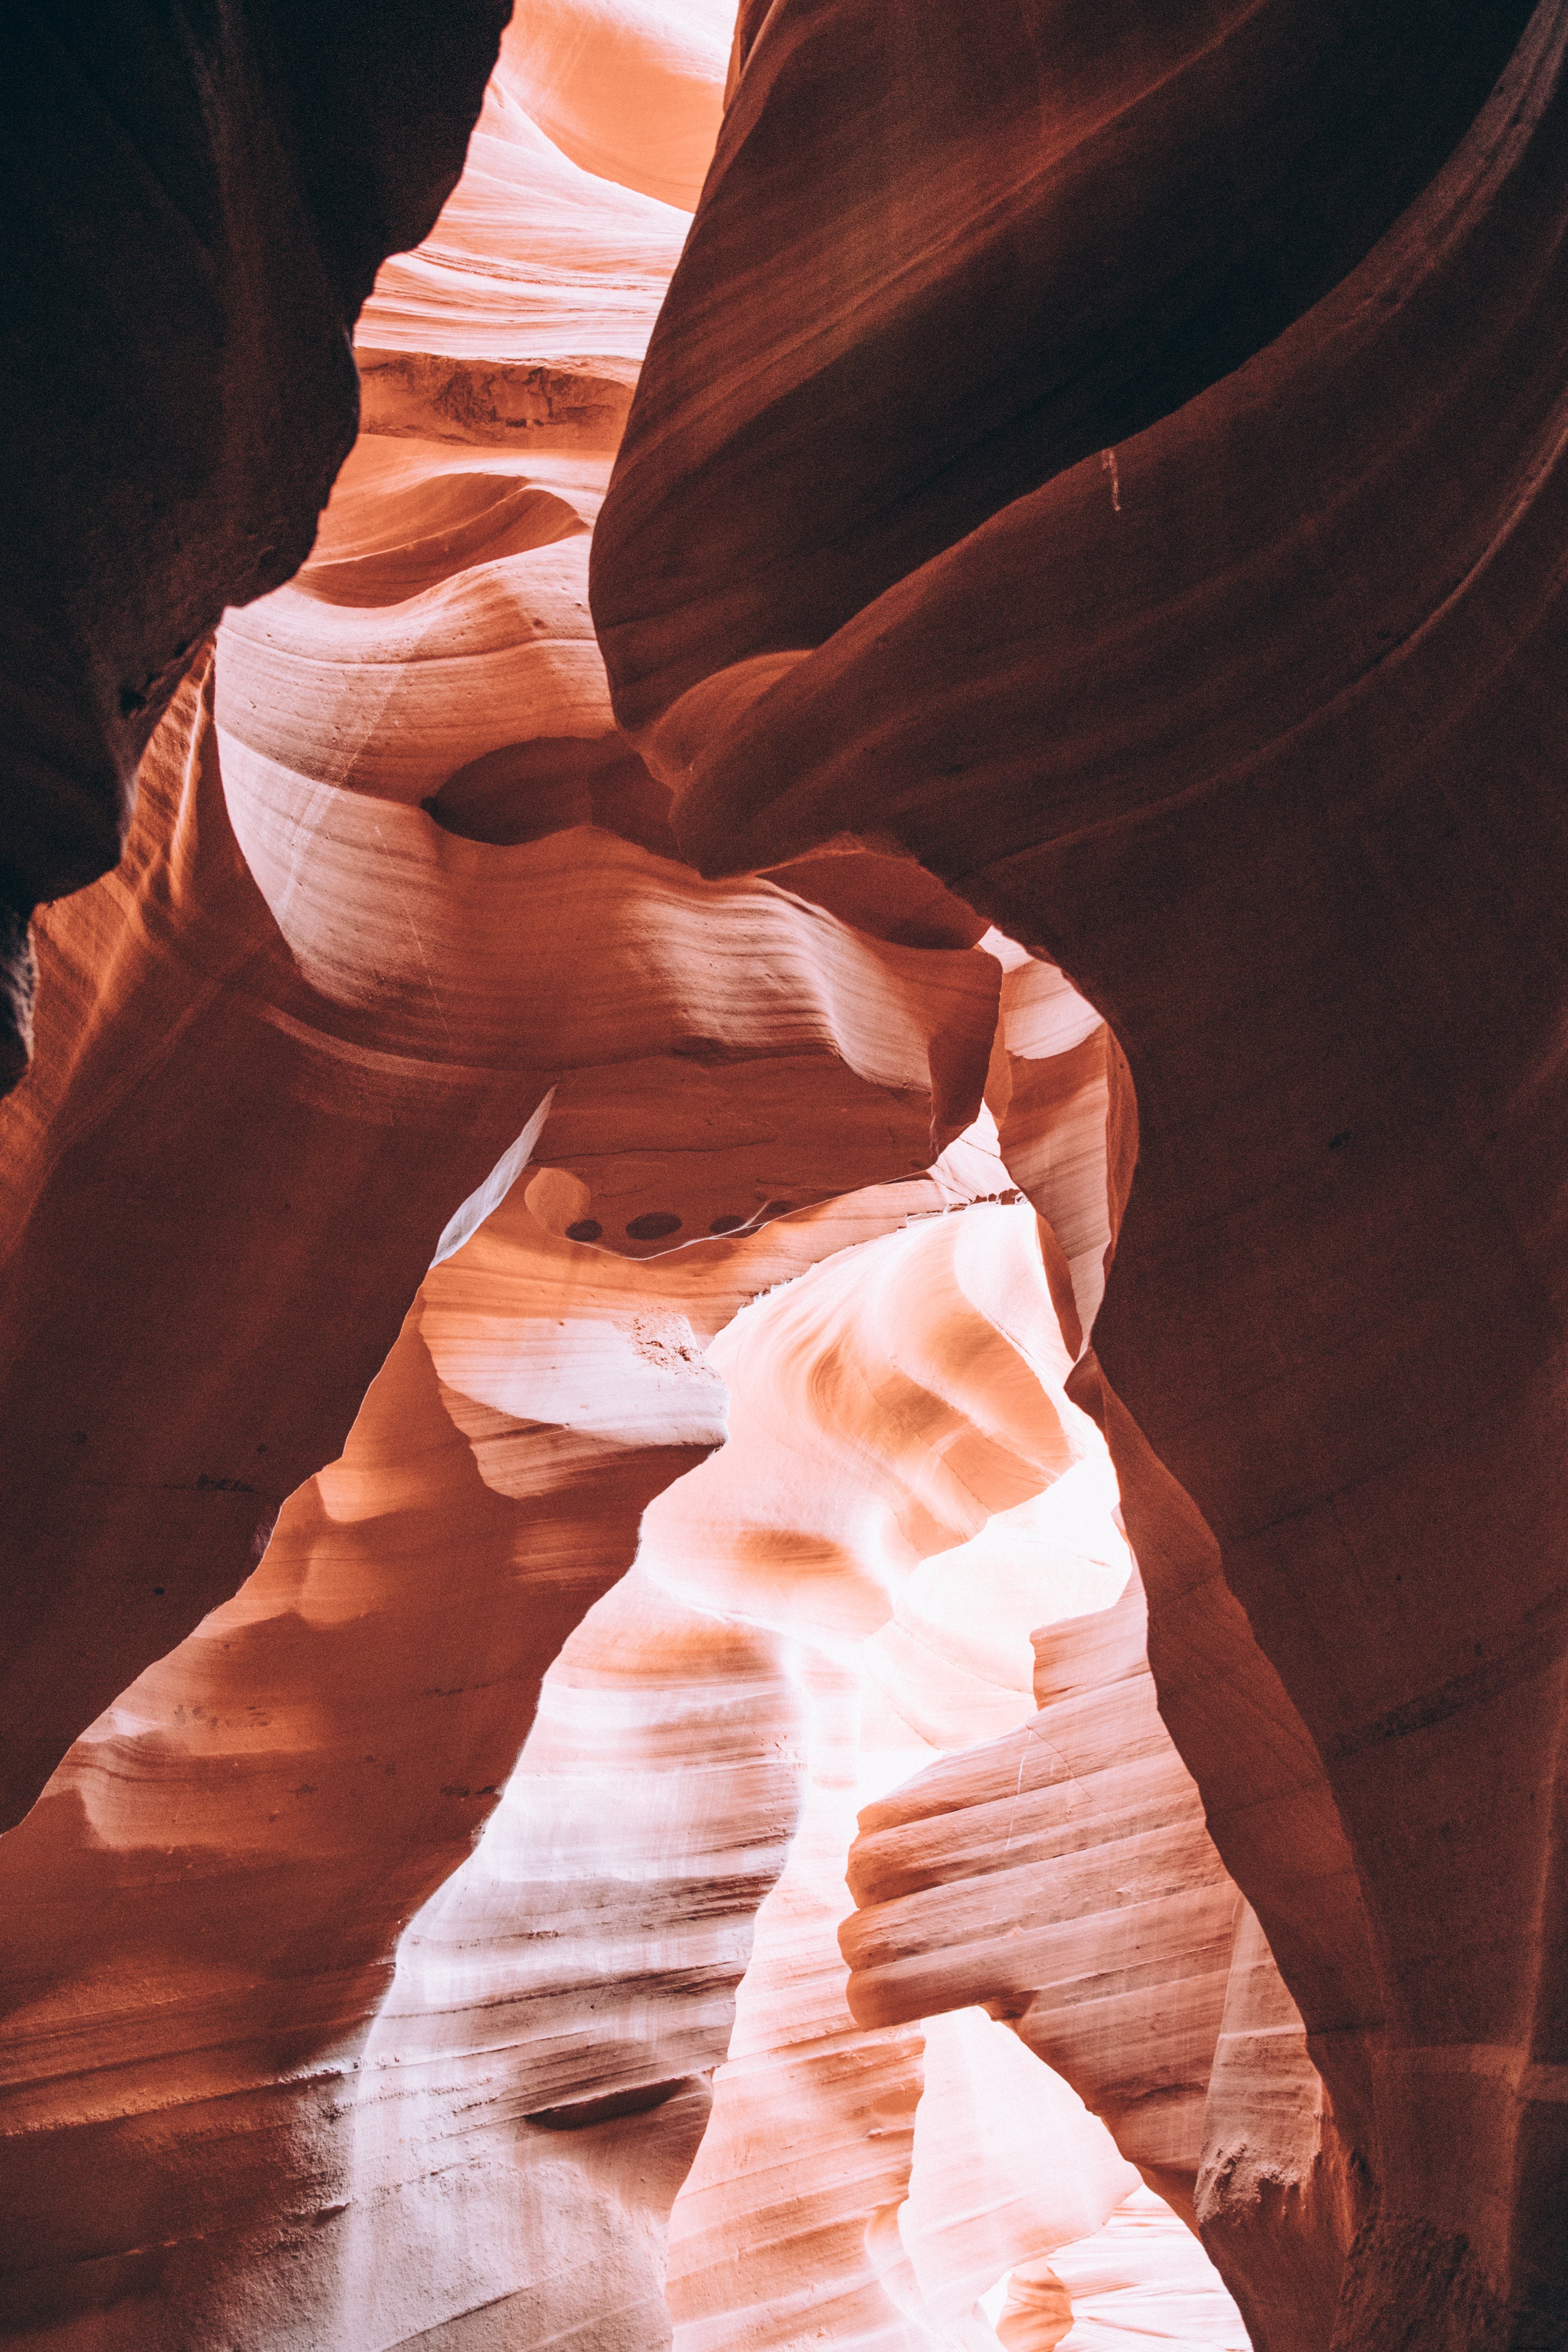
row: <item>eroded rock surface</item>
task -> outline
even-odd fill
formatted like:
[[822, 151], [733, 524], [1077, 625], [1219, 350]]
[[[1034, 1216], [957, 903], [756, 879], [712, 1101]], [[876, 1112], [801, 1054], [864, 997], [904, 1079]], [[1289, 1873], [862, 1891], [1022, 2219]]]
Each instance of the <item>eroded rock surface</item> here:
[[[1104, 1419], [1151, 1603], [1150, 1657], [1162, 1711], [1301, 2012], [1370, 2200], [1336, 2326], [1345, 2347], [1561, 2343], [1568, 2320], [1558, 2206], [1568, 2172], [1557, 1939], [1563, 1649], [1561, 933], [1563, 693], [1561, 289], [1564, 16], [1547, 0], [1467, 129], [1458, 97], [1414, 179], [1384, 175], [1401, 142], [1362, 142], [1364, 257], [1317, 248], [1330, 284], [1299, 279], [1275, 340], [1174, 406], [1155, 352], [1120, 344], [1144, 415], [1097, 408], [1090, 448], [990, 432], [991, 411], [952, 404], [958, 446], [888, 424], [945, 353], [983, 349], [993, 385], [1026, 387], [1037, 352], [1068, 348], [993, 293], [983, 244], [956, 231], [912, 271], [824, 207], [815, 281], [834, 306], [847, 272], [888, 336], [812, 343], [790, 383], [769, 270], [742, 264], [748, 239], [774, 255], [791, 77], [857, 58], [855, 19], [775, 8], [756, 41], [639, 394], [598, 543], [595, 600], [620, 715], [679, 793], [678, 837], [714, 872], [800, 856], [844, 834], [908, 849], [1014, 938], [1052, 957], [1107, 1023], [1136, 1105], [1137, 1167], [1078, 1394]], [[892, 126], [867, 166], [867, 205], [898, 205], [905, 156], [929, 163], [926, 108], [892, 75], [867, 78]], [[905, 324], [905, 293], [925, 286], [974, 322], [979, 346]], [[854, 517], [846, 560], [791, 561], [816, 513]], [[1042, 68], [1013, 15], [994, 27], [1026, 89]], [[1109, 289], [1137, 282], [1131, 244], [1093, 276]], [[1398, 39], [1396, 9], [1360, 14], [1357, 37]], [[701, 562], [679, 487], [700, 481]], [[842, 474], [843, 507], [820, 498], [826, 446]], [[780, 551], [776, 565], [747, 535], [763, 510]], [[1019, 451], [1005, 481], [980, 462], [1003, 446]]]
[[[463, 175], [426, 244], [382, 269], [358, 335], [365, 425], [297, 575], [225, 619], [154, 733], [126, 862], [45, 915], [37, 1061], [4, 1110], [7, 1832], [0, 1840], [0, 2333], [37, 2352], [1542, 2352], [1563, 2342], [1549, 1810], [1555, 1747], [1552, 880], [1560, 25], [1517, 6], [1069, 12], [1020, 4], [971, 23], [902, 3], [531, 0], [507, 30]], [[355, 197], [320, 236], [355, 305], [456, 122], [393, 16], [375, 69], [400, 79], [358, 163], [413, 109], [374, 236]], [[615, 708], [588, 612], [589, 547], [630, 405], [595, 571]], [[284, 496], [315, 460], [309, 434], [277, 459]]]
[[505, 0], [345, 5], [323, 14], [295, 0], [138, 0], [105, 8], [65, 0], [16, 26], [5, 81], [6, 271], [3, 299], [8, 449], [0, 509], [9, 554], [0, 636], [7, 752], [0, 822], [0, 1087], [15, 1085], [28, 1051], [31, 976], [26, 926], [34, 904], [79, 889], [118, 862], [134, 800], [137, 762], [198, 644], [224, 610], [273, 589], [299, 567], [355, 429], [357, 394], [346, 339], [384, 257], [421, 240], [454, 185], [509, 9]]

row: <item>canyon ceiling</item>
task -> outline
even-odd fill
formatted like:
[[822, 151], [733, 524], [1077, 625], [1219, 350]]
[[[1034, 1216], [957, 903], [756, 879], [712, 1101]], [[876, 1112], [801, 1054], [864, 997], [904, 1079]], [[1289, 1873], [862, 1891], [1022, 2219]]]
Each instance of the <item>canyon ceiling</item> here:
[[0, 915], [0, 2342], [70, 2352], [1568, 2352], [1568, 0], [59, 0], [15, 28], [8, 62]]

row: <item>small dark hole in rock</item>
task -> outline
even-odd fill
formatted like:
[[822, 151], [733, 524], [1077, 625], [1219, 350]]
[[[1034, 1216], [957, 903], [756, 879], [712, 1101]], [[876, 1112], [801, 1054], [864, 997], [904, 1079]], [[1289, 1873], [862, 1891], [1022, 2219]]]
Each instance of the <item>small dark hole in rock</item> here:
[[689, 2076], [643, 2085], [534, 2112], [524, 2118], [529, 2124], [550, 2130], [573, 2130], [587, 2127], [598, 2123], [647, 2112], [689, 2090], [706, 2090], [700, 2079]]
[[651, 1241], [664, 1238], [679, 1231], [683, 1220], [670, 1213], [646, 1213], [629, 1222], [625, 1230], [628, 1237], [639, 1241]]
[[721, 1235], [737, 1230], [749, 1222], [746, 1217], [740, 1215], [722, 1215], [713, 1220], [710, 1227], [710, 1233], [714, 1235]]
[[598, 1241], [602, 1237], [603, 1226], [597, 1220], [588, 1218], [575, 1222], [566, 1229], [566, 1237], [580, 1243], [591, 1243]]
[[660, 855], [678, 855], [668, 820], [669, 790], [657, 783], [626, 740], [617, 734], [603, 739], [542, 738], [500, 748], [458, 770], [420, 804], [443, 829], [460, 837], [500, 846], [521, 845], [576, 825], [597, 824]]

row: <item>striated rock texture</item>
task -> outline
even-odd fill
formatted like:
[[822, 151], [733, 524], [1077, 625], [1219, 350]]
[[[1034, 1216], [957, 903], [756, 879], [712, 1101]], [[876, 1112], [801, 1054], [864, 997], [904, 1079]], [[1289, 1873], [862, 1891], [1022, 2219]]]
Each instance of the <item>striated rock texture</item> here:
[[[776, 155], [798, 135], [784, 96], [798, 56], [858, 93], [856, 19], [781, 6], [757, 38], [641, 388], [598, 541], [595, 604], [620, 715], [680, 794], [679, 837], [712, 871], [767, 864], [846, 833], [908, 849], [1015, 938], [1053, 958], [1109, 1024], [1136, 1099], [1137, 1167], [1078, 1395], [1104, 1420], [1151, 1603], [1150, 1656], [1163, 1713], [1299, 2007], [1367, 2201], [1334, 2326], [1341, 2348], [1542, 2347], [1568, 2341], [1562, 2189], [1568, 2168], [1561, 1819], [1563, 1700], [1563, 953], [1562, 167], [1568, 121], [1563, 8], [1544, 0], [1468, 130], [1458, 83], [1420, 63], [1381, 134], [1328, 147], [1359, 175], [1358, 236], [1334, 243], [1256, 79], [1247, 95], [1300, 217], [1279, 251], [1282, 331], [1255, 354], [1213, 347], [1181, 385], [1124, 330], [1115, 345], [1138, 399], [1093, 404], [1080, 442], [1017, 434], [1014, 471], [982, 479], [994, 419], [959, 401], [954, 446], [922, 433], [918, 464], [889, 415], [959, 338], [857, 339], [838, 377], [784, 389], [771, 356], [784, 308], [798, 351], [828, 353], [782, 301]], [[876, 82], [890, 131], [854, 147], [866, 231], [821, 205], [819, 287], [864, 271], [863, 313], [921, 283], [974, 328], [992, 383], [1029, 387], [1036, 349], [1077, 354], [1049, 275], [1026, 320], [999, 301], [974, 239], [916, 240], [918, 272], [868, 226], [899, 215], [901, 155], [920, 150], [930, 190], [945, 189], [915, 71]], [[865, 565], [756, 561], [753, 453], [764, 449], [777, 511], [819, 511], [826, 447], [846, 477], [845, 512], [885, 515]], [[1031, 17], [996, 19], [1006, 82], [1037, 89]], [[944, 55], [920, 11], [887, 11], [914, 58]], [[1357, 37], [1398, 42], [1399, 10], [1358, 11]], [[1152, 200], [1162, 257], [1179, 231]], [[1322, 274], [1288, 274], [1304, 239]], [[1150, 151], [1187, 167], [1191, 140]]]
[[1259, 2346], [1327, 2343], [1342, 2265], [1359, 2218], [1355, 2188], [1295, 2010], [1252, 1913], [1240, 1899], [1205, 1830], [1197, 1791], [1160, 1720], [1144, 1654], [1145, 1608], [1135, 1570], [1120, 1602], [1036, 1635], [1038, 1713], [1012, 1736], [936, 1764], [863, 1813], [847, 1874], [859, 1911], [841, 1933], [856, 2017], [879, 2024], [982, 2001], [1066, 2079], [1111, 2127], [1121, 2151], [1215, 2251]]
[[506, 1], [353, 0], [325, 14], [297, 0], [116, 0], [109, 6], [62, 0], [22, 14], [8, 48], [2, 140], [8, 231], [0, 291], [8, 450], [0, 483], [0, 520], [8, 554], [0, 632], [6, 761], [0, 800], [0, 1088], [16, 1084], [28, 1053], [32, 982], [26, 924], [35, 904], [82, 887], [118, 862], [134, 799], [137, 762], [197, 645], [224, 610], [271, 590], [298, 568], [356, 426], [355, 383], [346, 339], [384, 257], [421, 240], [455, 183], [509, 7]]
[[[1002, 2273], [1090, 2239], [1135, 2177], [1065, 2085], [982, 2017], [869, 2032], [850, 2015], [836, 1938], [857, 1784], [966, 1739], [982, 1706], [1019, 1717], [1018, 1626], [1123, 1580], [1096, 1433], [1059, 1390], [1066, 1365], [1026, 1208], [941, 1213], [936, 1182], [888, 1186], [639, 1264], [548, 1233], [552, 1168], [529, 1176], [426, 1283], [342, 1458], [289, 1502], [258, 1573], [93, 1727], [0, 1854], [5, 1882], [4, 2204], [24, 2225], [0, 2279], [13, 2338], [199, 2347], [239, 2325], [269, 2347], [389, 2345], [448, 2326], [456, 2342], [548, 2343], [570, 2324], [594, 2343], [791, 2342], [807, 2307], [824, 2340], [912, 2352], [933, 2324], [984, 2344], [965, 2313]], [[729, 2011], [754, 1909], [788, 1851], [735, 2024]], [[868, 1486], [866, 1448], [895, 1399], [902, 1440]], [[624, 1580], [642, 1504], [675, 1477]], [[1159, 2307], [1179, 2318], [1181, 2259], [1170, 2246]], [[817, 1408], [779, 1424], [780, 1372]], [[1009, 1547], [981, 1494], [1034, 1533]], [[807, 1811], [795, 1838], [796, 1754], [804, 1746]], [[729, 1428], [725, 1450], [679, 1477]], [[842, 1407], [862, 1397], [858, 1444]]]
[[977, 2302], [1014, 2267], [1093, 2234], [1137, 2179], [1068, 2085], [977, 2011], [921, 2021], [918, 2003], [889, 2019], [858, 2011], [834, 1930], [847, 1900], [842, 1874], [856, 1799], [896, 1780], [932, 1748], [963, 1748], [984, 1716], [1016, 1722], [1027, 1711], [1028, 1643], [1018, 1628], [1126, 1580], [1095, 1432], [1061, 1395], [1066, 1363], [1027, 1209], [980, 1205], [860, 1246], [746, 1309], [711, 1349], [731, 1394], [729, 1444], [646, 1514], [640, 1568], [679, 1596], [742, 1614], [803, 1644], [809, 1783], [785, 1874], [763, 1906], [727, 2063], [714, 2081], [714, 2117], [670, 2220], [668, 2300], [679, 2347], [825, 2341], [897, 2347], [995, 2342]]
[[[47, 909], [33, 1069], [0, 1110], [0, 2335], [33, 2352], [1548, 2352], [1564, 2343], [1556, 1192], [1560, 5], [1105, 10], [1008, 1], [961, 20], [913, 0], [529, 0], [507, 30], [452, 190], [500, 18], [173, 17], [159, 75], [110, 77], [117, 51], [146, 60], [146, 18], [25, 37], [49, 86], [35, 146], [85, 74], [107, 110], [50, 318], [79, 335], [82, 370], [124, 361], [47, 529], [136, 421], [142, 469], [120, 464], [69, 578], [97, 597], [26, 604], [106, 711], [126, 667], [123, 585], [149, 644], [243, 540], [247, 601], [100, 730], [107, 761], [76, 814], [143, 792], [116, 873]], [[360, 320], [363, 425], [306, 555], [347, 383], [340, 327]], [[155, 121], [162, 192], [102, 201]], [[30, 671], [30, 709], [68, 732], [80, 683]], [[277, 133], [276, 220], [255, 230], [247, 176]], [[157, 249], [163, 277], [106, 296], [93, 268]], [[189, 365], [188, 304], [212, 288], [216, 362]]]
[[[677, 260], [716, 128], [724, 58], [721, 40], [676, 39], [676, 26], [646, 9], [623, 13], [531, 0], [508, 26], [458, 187], [426, 244], [384, 268], [362, 316], [356, 341], [363, 421], [370, 430], [529, 451], [572, 448], [613, 455], [658, 305]], [[657, 78], [660, 61], [674, 73], [696, 119], [686, 130]], [[634, 169], [651, 143], [671, 151], [655, 186]], [[586, 152], [567, 138], [563, 109], [587, 131]], [[623, 53], [619, 74], [605, 74], [605, 45]]]
[[1058, 0], [1005, 0], [976, 16], [905, 0], [788, 0], [742, 10], [737, 47], [743, 59], [702, 202], [657, 332], [598, 550], [595, 608], [624, 723], [639, 727], [729, 664], [817, 644], [886, 589], [1041, 480], [1137, 433], [1258, 351], [1358, 263], [1446, 158], [1486, 97], [1531, 13], [1526, 0], [1331, 0], [1113, 1], [1087, 13]]
[[1205, 2101], [1225, 2000], [1238, 1898], [1205, 1831], [1197, 1793], [1160, 1722], [1143, 1654], [1145, 1610], [1135, 1577], [1112, 1612], [1090, 1613], [1041, 1640], [1042, 1710], [1010, 1737], [936, 1765], [863, 1815], [848, 1879], [860, 1911], [842, 1937], [856, 2014], [875, 2022], [992, 2001], [1114, 2128], [1119, 2146], [1154, 2188], [1193, 2213]]
[[[1099, 1435], [1065, 1396], [1064, 1267], [1004, 1165], [991, 1093], [1020, 1065], [1085, 1009], [906, 857], [831, 854], [711, 884], [675, 858], [665, 790], [615, 729], [586, 614], [585, 552], [616, 420], [479, 396], [497, 370], [635, 361], [674, 241], [657, 205], [579, 172], [521, 110], [514, 42], [489, 95], [474, 164], [427, 249], [383, 277], [361, 358], [384, 392], [295, 582], [223, 625], [154, 737], [126, 864], [43, 920], [46, 990], [36, 1066], [7, 1105], [6, 1505], [10, 1829], [0, 1847], [0, 2326], [20, 2345], [387, 2352], [390, 2346], [791, 2342], [991, 2345], [1009, 2273], [1093, 2242], [1137, 2178], [1068, 2085], [979, 2011], [867, 2029], [850, 2014], [837, 1939], [857, 1798], [1028, 1716], [1034, 1624], [1112, 1596], [1128, 1573]], [[507, 239], [554, 218], [559, 245], [531, 274]]]
[[590, 173], [690, 212], [697, 205], [720, 126], [736, 14], [725, 0], [529, 0], [504, 36], [500, 79], [514, 88], [519, 102], [558, 149]]
[[[628, 1255], [925, 1166], [976, 1107], [999, 977], [988, 956], [878, 942], [766, 881], [715, 887], [617, 829], [656, 839], [659, 793], [633, 758], [616, 757], [583, 604], [575, 511], [552, 492], [467, 469], [436, 476], [438, 516], [467, 499], [496, 533], [432, 532], [448, 573], [406, 595], [396, 554], [431, 519], [422, 488], [380, 499], [381, 553], [342, 558], [332, 525], [300, 583], [221, 633], [215, 727], [211, 665], [186, 685], [147, 763], [140, 828], [122, 870], [52, 911], [42, 929], [49, 991], [37, 1068], [5, 1107], [5, 1517], [20, 1581], [5, 1637], [6, 1817], [22, 1813], [74, 1735], [247, 1572], [284, 1496], [335, 1453], [452, 1212], [551, 1100], [562, 1169], [581, 1186], [566, 1223]], [[360, 603], [331, 603], [315, 582], [357, 562]], [[65, 1684], [55, 1670], [67, 1624], [76, 1668]], [[364, 499], [347, 490], [349, 547]]]

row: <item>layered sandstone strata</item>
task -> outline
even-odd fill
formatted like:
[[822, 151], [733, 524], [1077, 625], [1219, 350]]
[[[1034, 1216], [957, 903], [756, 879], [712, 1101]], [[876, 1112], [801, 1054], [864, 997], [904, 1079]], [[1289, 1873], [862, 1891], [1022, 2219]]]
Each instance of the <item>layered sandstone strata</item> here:
[[[925, 1166], [973, 1114], [983, 1081], [999, 975], [985, 956], [877, 941], [773, 885], [711, 886], [659, 852], [661, 793], [614, 739], [583, 600], [583, 525], [554, 490], [462, 468], [436, 476], [437, 530], [426, 481], [380, 501], [381, 550], [361, 557], [364, 494], [351, 483], [343, 543], [330, 526], [301, 581], [225, 631], [213, 666], [187, 685], [143, 777], [144, 821], [124, 869], [53, 912], [43, 932], [52, 999], [37, 1069], [7, 1107], [6, 1522], [31, 1570], [5, 1637], [8, 1817], [17, 1819], [76, 1732], [246, 1573], [284, 1496], [335, 1453], [453, 1210], [550, 1104], [561, 1164], [582, 1189], [565, 1220], [628, 1255]], [[446, 575], [408, 593], [398, 556], [408, 545]], [[78, 1664], [68, 1684], [54, 1672], [68, 1620]]]
[[437, 12], [415, 0], [317, 10], [296, 0], [144, 0], [113, 9], [63, 0], [14, 26], [4, 97], [8, 234], [3, 299], [8, 457], [0, 483], [0, 520], [8, 551], [0, 643], [7, 756], [0, 810], [0, 1087], [14, 1086], [26, 1062], [33, 976], [26, 926], [35, 904], [79, 888], [117, 863], [134, 801], [137, 762], [200, 640], [223, 612], [286, 581], [309, 551], [319, 514], [355, 432], [357, 394], [346, 340], [384, 257], [423, 237], [456, 181], [508, 9], [503, 0], [467, 0]]
[[[1560, 46], [1551, 6], [1450, 163], [1523, 12], [1196, 8], [1079, 25], [1033, 5], [958, 29], [905, 7], [743, 6], [734, 40], [705, 1], [538, 0], [509, 28], [463, 178], [426, 247], [383, 271], [359, 337], [366, 422], [303, 570], [223, 625], [155, 737], [128, 861], [46, 917], [38, 1062], [5, 1109], [7, 1538], [28, 1570], [8, 1638], [9, 1832], [0, 1842], [0, 2326], [40, 2352], [534, 2347], [1011, 2352], [1318, 2352], [1555, 2343], [1546, 1798], [1552, 1486], [1531, 1429], [1552, 1407], [1542, 1255], [1553, 1003], [1517, 844], [1546, 809], [1555, 399], [1549, 357]], [[587, 612], [588, 544], [651, 323], [704, 176], [727, 74], [731, 110], [612, 488], [595, 591], [627, 737], [616, 728]], [[1501, 961], [1472, 797], [1522, 914]], [[1451, 1571], [1464, 1548], [1492, 1563], [1484, 1615]]]
[[[389, 2345], [440, 2326], [453, 2342], [550, 2342], [569, 2324], [595, 2342], [790, 2342], [806, 2309], [820, 2341], [913, 2347], [933, 2328], [981, 2345], [978, 2295], [1093, 2236], [1137, 2177], [1065, 2083], [979, 2012], [889, 2029], [856, 2021], [837, 1941], [856, 1800], [1028, 1706], [1029, 1622], [1114, 1590], [1127, 1576], [1096, 1433], [1060, 1392], [1067, 1360], [1026, 1207], [947, 1208], [936, 1181], [889, 1186], [639, 1263], [549, 1234], [550, 1169], [527, 1177], [426, 1283], [340, 1462], [299, 1492], [247, 1587], [106, 1714], [7, 1841], [6, 2206], [28, 2225], [5, 2282], [6, 2316], [21, 2342], [107, 2310], [123, 2344], [199, 2346], [243, 2321], [267, 2345]], [[1152, 2274], [1167, 2321], [1182, 2316], [1181, 2256]], [[1137, 2285], [1091, 2267], [1084, 2298]]]
[[[585, 549], [616, 421], [468, 395], [581, 352], [595, 383], [632, 370], [676, 243], [658, 205], [588, 177], [522, 112], [515, 39], [489, 95], [471, 168], [428, 248], [384, 275], [364, 329], [371, 420], [299, 580], [224, 627], [154, 743], [128, 864], [49, 916], [41, 1053], [10, 1108], [13, 1533], [60, 1564], [15, 1641], [17, 1814], [73, 1730], [82, 1734], [0, 1853], [5, 1888], [5, 2322], [11, 2339], [166, 2345], [533, 2341], [785, 2338], [804, 2306], [830, 2313], [834, 2340], [984, 2334], [974, 2303], [1009, 2270], [1095, 2231], [1133, 2176], [1065, 2084], [978, 2015], [886, 2032], [856, 2025], [837, 1941], [856, 1794], [1026, 1716], [1037, 1610], [1107, 1595], [1126, 1576], [1098, 1440], [1059, 1391], [1069, 1360], [1028, 1209], [950, 1213], [1014, 1190], [981, 1089], [1020, 957], [907, 860], [832, 855], [741, 884], [706, 885], [673, 859], [665, 793], [614, 730], [585, 613]], [[722, 1441], [744, 1411], [723, 1476], [682, 1500], [628, 1574], [646, 1505]], [[854, 1421], [789, 1407], [847, 1348], [862, 1363]], [[101, 1614], [63, 1690], [46, 1668], [89, 1584]], [[770, 2128], [795, 2137], [793, 2196], [758, 2158]], [[759, 1904], [763, 1941], [731, 2033]], [[760, 1296], [747, 1341], [717, 1339]], [[834, 1492], [835, 1536], [803, 1508]], [[773, 1479], [762, 1526], [736, 1522]]]
[[[1014, 194], [955, 216], [946, 191], [995, 188], [974, 79], [946, 72], [945, 35], [908, 12], [777, 6], [757, 30], [693, 233], [659, 323], [596, 544], [595, 606], [621, 717], [679, 793], [678, 836], [712, 871], [744, 870], [847, 834], [908, 849], [1016, 939], [1058, 961], [1108, 1024], [1138, 1150], [1107, 1292], [1074, 1391], [1106, 1426], [1151, 1603], [1150, 1659], [1160, 1700], [1222, 1856], [1255, 1910], [1302, 2015], [1367, 2202], [1336, 2322], [1344, 2346], [1558, 2343], [1568, 2322], [1559, 2206], [1567, 2167], [1558, 1948], [1563, 1676], [1562, 956], [1562, 391], [1555, 324], [1561, 299], [1564, 13], [1550, 0], [1532, 16], [1471, 13], [1469, 63], [1392, 6], [1345, 21], [1351, 89], [1379, 42], [1402, 87], [1394, 110], [1354, 142], [1358, 193], [1344, 214], [1321, 202], [1308, 150], [1332, 102], [1282, 141], [1273, 110], [1308, 47], [1250, 76], [1223, 184], [1295, 186], [1271, 289], [1312, 253], [1257, 355], [1211, 346], [1176, 408], [1167, 344], [1143, 331], [1137, 224], [1168, 257], [1190, 215], [1164, 199], [1221, 116], [1197, 105], [1185, 140], [1152, 133], [1232, 47], [1179, 19], [1203, 66], [1135, 80], [1158, 99], [1084, 117], [1140, 145], [1114, 253], [1064, 192], [1094, 155], [1069, 106], [1018, 180], [1058, 240], [1011, 306], [997, 289]], [[785, 160], [828, 95], [876, 113], [877, 137], [834, 142], [858, 203], [816, 207], [804, 247], [780, 235], [802, 193]], [[990, 74], [1037, 123], [1049, 56], [1021, 10], [988, 26]], [[939, 349], [994, 395], [931, 404]], [[1073, 437], [1050, 430], [1054, 383], [1083, 394]], [[1089, 303], [1114, 385], [1073, 338]], [[861, 71], [875, 41], [903, 44], [907, 71]], [[1248, 11], [1243, 44], [1308, 13]]]

